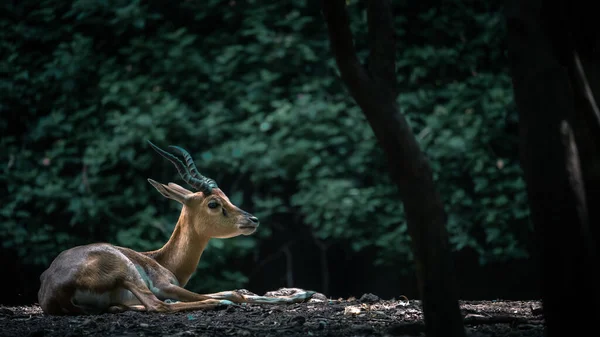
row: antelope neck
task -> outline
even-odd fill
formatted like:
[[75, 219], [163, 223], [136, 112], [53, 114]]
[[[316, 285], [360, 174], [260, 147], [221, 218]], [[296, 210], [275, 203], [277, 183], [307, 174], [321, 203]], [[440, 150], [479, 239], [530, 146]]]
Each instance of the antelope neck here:
[[171, 271], [176, 277], [181, 287], [185, 285], [196, 269], [203, 251], [208, 243], [210, 237], [197, 232], [191, 220], [184, 207], [173, 232], [169, 240], [162, 248], [158, 250], [155, 256], [155, 260], [160, 264]]

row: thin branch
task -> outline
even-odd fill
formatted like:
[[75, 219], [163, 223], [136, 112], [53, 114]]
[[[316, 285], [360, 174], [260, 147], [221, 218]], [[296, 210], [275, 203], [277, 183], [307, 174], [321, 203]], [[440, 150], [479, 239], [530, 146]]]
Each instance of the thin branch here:
[[575, 50], [573, 57], [574, 64], [576, 72], [576, 76], [584, 96], [589, 106], [589, 108], [593, 113], [596, 120], [597, 126], [600, 126], [600, 110], [595, 100], [594, 95], [591, 89], [586, 76], [585, 71], [582, 64], [578, 54]]
[[[560, 129], [565, 153], [565, 158], [566, 170], [571, 190], [576, 201], [576, 207], [580, 220], [580, 224], [582, 232], [582, 237], [591, 261], [597, 261], [596, 251], [597, 251], [593, 232], [590, 227], [588, 208], [588, 204], [585, 191], [584, 180], [581, 167], [579, 154], [572, 128], [566, 120], [561, 121]], [[589, 277], [596, 278], [594, 284], [598, 284], [598, 280], [595, 272]], [[592, 102], [589, 104], [594, 104], [592, 95]]]
[[325, 294], [329, 292], [328, 287], [329, 289], [329, 274], [327, 252], [329, 245], [322, 242], [317, 238], [315, 234], [311, 232], [313, 241], [320, 251], [320, 258], [322, 290]]
[[294, 286], [293, 269], [293, 257], [288, 245], [285, 245], [282, 251], [286, 259], [286, 279], [287, 287], [291, 287], [290, 288]]

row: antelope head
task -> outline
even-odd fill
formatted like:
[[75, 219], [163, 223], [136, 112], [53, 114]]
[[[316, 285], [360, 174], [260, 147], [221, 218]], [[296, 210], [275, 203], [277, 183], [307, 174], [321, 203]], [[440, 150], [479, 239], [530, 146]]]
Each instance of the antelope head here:
[[240, 235], [249, 235], [255, 232], [259, 224], [258, 218], [234, 205], [218, 186], [214, 180], [203, 176], [198, 171], [190, 154], [181, 147], [168, 146], [175, 153], [184, 158], [183, 162], [173, 154], [159, 148], [149, 141], [148, 142], [154, 150], [167, 159], [175, 166], [182, 179], [196, 190], [196, 192], [190, 191], [175, 183], [162, 184], [151, 179], [147, 179], [163, 196], [176, 201], [183, 205], [180, 219], [189, 224], [197, 234], [204, 237], [219, 238], [228, 238]]

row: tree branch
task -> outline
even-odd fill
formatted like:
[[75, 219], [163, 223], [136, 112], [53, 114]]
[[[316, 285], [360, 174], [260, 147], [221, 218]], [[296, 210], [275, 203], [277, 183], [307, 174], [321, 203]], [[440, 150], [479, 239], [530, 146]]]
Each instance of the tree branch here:
[[370, 45], [370, 53], [367, 66], [369, 75], [379, 89], [385, 89], [395, 99], [397, 94], [396, 89], [395, 40], [395, 32], [394, 27], [393, 12], [390, 1], [368, 1], [367, 18], [368, 16], [368, 34]]
[[362, 66], [357, 58], [344, 0], [323, 0], [322, 4], [329, 35], [332, 52], [336, 60], [341, 76], [352, 96], [363, 112], [386, 155], [391, 177], [397, 186], [404, 205], [409, 234], [412, 240], [417, 275], [425, 319], [427, 336], [464, 336], [465, 333], [458, 304], [458, 294], [455, 281], [446, 228], [446, 215], [441, 197], [435, 187], [431, 168], [404, 116], [400, 112], [396, 103], [395, 88], [396, 83], [393, 21], [390, 0], [369, 0], [368, 12], [370, 47], [370, 57], [367, 69]]
[[330, 45], [343, 81], [347, 84], [348, 88], [353, 96], [358, 93], [368, 91], [368, 85], [370, 81], [368, 74], [358, 58], [354, 46], [353, 39], [353, 35], [350, 29], [349, 16], [346, 7], [346, 0], [323, 0], [322, 3], [323, 12], [329, 33]]
[[581, 61], [577, 52], [575, 51], [573, 54], [573, 61], [576, 74], [577, 83], [582, 94], [591, 111], [596, 123], [596, 127], [600, 126], [600, 110], [597, 104], [592, 90], [590, 86], [584, 69]]

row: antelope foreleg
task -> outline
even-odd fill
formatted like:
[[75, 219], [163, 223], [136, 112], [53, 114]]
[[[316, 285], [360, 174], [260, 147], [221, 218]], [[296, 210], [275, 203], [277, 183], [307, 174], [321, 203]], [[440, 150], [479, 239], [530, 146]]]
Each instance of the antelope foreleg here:
[[181, 287], [171, 284], [160, 288], [160, 298], [167, 299], [184, 302], [194, 302], [208, 300], [225, 300], [230, 301], [234, 303], [242, 303], [246, 302], [244, 295], [238, 292], [234, 291], [226, 291], [217, 293], [207, 294], [200, 294], [193, 292]]
[[185, 302], [202, 301], [211, 299], [214, 300], [219, 300], [230, 301], [237, 304], [244, 303], [269, 304], [284, 304], [299, 303], [311, 298], [315, 291], [300, 291], [292, 295], [284, 296], [267, 296], [245, 295], [237, 291], [226, 291], [208, 294], [198, 294], [190, 291], [178, 286], [171, 284], [161, 289], [161, 297], [168, 299]]
[[233, 305], [234, 303], [230, 301], [226, 300], [222, 300], [208, 299], [208, 300], [189, 302], [184, 302], [168, 303], [166, 304], [168, 309], [167, 311], [173, 312], [195, 310], [208, 310], [213, 309], [220, 305]]
[[246, 303], [267, 304], [288, 304], [304, 302], [305, 300], [310, 299], [315, 292], [313, 291], [301, 291], [292, 295], [286, 296], [269, 297], [265, 296], [244, 295], [245, 301]]
[[[135, 282], [125, 282], [125, 287], [133, 293], [142, 304], [129, 306], [125, 305], [117, 305], [110, 308], [115, 311], [124, 310], [134, 310], [138, 311], [144, 309], [151, 312], [174, 312], [190, 310], [203, 310], [212, 309], [220, 305], [231, 305], [235, 303], [225, 299], [212, 299], [205, 296], [188, 291], [183, 288], [175, 286], [161, 289], [161, 295], [176, 295], [178, 294], [187, 299], [194, 297], [200, 300], [183, 302], [169, 303], [161, 300], [142, 283], [133, 281]], [[179, 300], [184, 300], [179, 298], [170, 298], [178, 296], [168, 296], [168, 299]]]
[[161, 289], [161, 298], [184, 302], [195, 302], [209, 300], [215, 300], [230, 301], [234, 303], [281, 304], [299, 303], [311, 298], [315, 291], [299, 291], [292, 295], [284, 296], [267, 296], [245, 295], [238, 291], [222, 291], [217, 293], [207, 294], [198, 294], [181, 287], [171, 284], [162, 288]]

